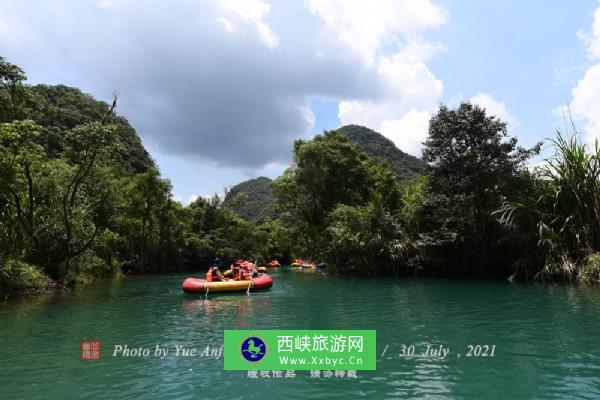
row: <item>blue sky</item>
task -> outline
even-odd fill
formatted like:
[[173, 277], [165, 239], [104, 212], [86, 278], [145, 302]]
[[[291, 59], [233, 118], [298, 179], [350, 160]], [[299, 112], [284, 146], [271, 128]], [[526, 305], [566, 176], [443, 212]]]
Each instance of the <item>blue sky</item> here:
[[108, 100], [115, 89], [119, 95], [119, 112], [131, 120], [164, 175], [172, 181], [176, 198], [185, 203], [198, 195], [209, 195], [244, 180], [261, 175], [277, 177], [290, 162], [292, 141], [349, 123], [366, 125], [390, 138], [403, 150], [419, 156], [428, 120], [441, 102], [456, 106], [462, 101], [474, 101], [508, 122], [510, 131], [527, 147], [551, 135], [564, 124], [555, 110], [568, 103], [586, 141], [591, 142], [598, 136], [595, 120], [600, 111], [600, 14], [598, 1], [514, 1], [492, 2], [445, 0], [380, 0], [372, 2], [356, 0], [305, 0], [278, 2], [263, 0], [175, 0], [171, 2], [126, 0], [58, 0], [52, 3], [0, 0], [0, 54], [25, 69], [31, 83], [62, 83], [78, 87], [100, 99]]
[[582, 77], [588, 63], [585, 48], [575, 33], [580, 29], [590, 29], [593, 21], [593, 11], [599, 4], [595, 1], [530, 1], [483, 2], [469, 1], [444, 1], [440, 3], [452, 12], [449, 21], [439, 32], [439, 39], [449, 48], [448, 52], [433, 59], [429, 65], [432, 70], [445, 84], [444, 101], [449, 102], [453, 97], [461, 95], [467, 99], [479, 92], [489, 93], [495, 99], [504, 103], [519, 123], [510, 130], [526, 145], [531, 145], [546, 137], [552, 136], [554, 131], [562, 126], [562, 122], [552, 115], [551, 110], [570, 101], [572, 89]]

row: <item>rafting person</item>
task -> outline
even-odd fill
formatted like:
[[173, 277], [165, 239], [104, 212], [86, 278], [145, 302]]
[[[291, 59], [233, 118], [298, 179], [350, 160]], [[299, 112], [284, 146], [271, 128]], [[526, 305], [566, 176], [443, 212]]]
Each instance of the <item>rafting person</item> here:
[[[239, 271], [238, 280], [246, 280], [250, 279], [251, 275], [250, 270], [251, 263], [248, 261], [244, 261], [240, 263], [240, 267]], [[242, 260], [237, 260], [240, 261]]]
[[222, 264], [221, 260], [217, 257], [213, 262], [209, 269], [207, 273], [207, 281], [211, 282], [214, 281], [224, 281], [226, 280], [222, 274], [221, 273], [219, 269]]
[[231, 264], [231, 276], [232, 276], [234, 280], [240, 280], [239, 277], [240, 279], [241, 260], [236, 260], [235, 262]]

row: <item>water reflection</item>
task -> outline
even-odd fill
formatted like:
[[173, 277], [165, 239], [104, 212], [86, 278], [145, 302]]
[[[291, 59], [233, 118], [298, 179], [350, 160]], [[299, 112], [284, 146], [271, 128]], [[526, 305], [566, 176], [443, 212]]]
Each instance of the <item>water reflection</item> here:
[[271, 297], [262, 295], [260, 296], [235, 295], [227, 296], [219, 296], [194, 299], [184, 298], [182, 303], [185, 313], [193, 315], [203, 319], [204, 323], [208, 325], [217, 323], [225, 318], [230, 320], [230, 322], [239, 325], [247, 324], [251, 316], [257, 314], [259, 315], [269, 313], [271, 305]]

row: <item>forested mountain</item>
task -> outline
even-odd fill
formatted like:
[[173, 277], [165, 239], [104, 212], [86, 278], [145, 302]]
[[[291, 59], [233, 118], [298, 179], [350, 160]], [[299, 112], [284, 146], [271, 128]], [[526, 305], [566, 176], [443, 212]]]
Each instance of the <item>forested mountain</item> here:
[[[409, 180], [424, 173], [426, 165], [423, 161], [398, 149], [393, 142], [377, 132], [365, 127], [356, 125], [348, 125], [340, 128], [335, 131], [345, 135], [358, 145], [370, 158], [377, 162], [386, 161], [399, 181]], [[248, 220], [255, 221], [269, 213], [274, 203], [274, 196], [270, 187], [271, 179], [264, 177], [261, 177], [242, 182], [232, 188], [225, 198], [224, 205], [229, 207], [241, 217]], [[239, 193], [244, 193], [244, 195], [237, 197]]]
[[[106, 102], [96, 100], [89, 95], [76, 88], [60, 85], [36, 85], [29, 87], [25, 101], [28, 107], [23, 107], [22, 112], [27, 117], [32, 119], [43, 128], [45, 132], [39, 139], [52, 157], [59, 158], [64, 150], [64, 133], [78, 125], [100, 120], [109, 113], [109, 106]], [[124, 117], [110, 113], [107, 123], [114, 124], [121, 148], [119, 152], [121, 161], [126, 170], [135, 173], [143, 172], [155, 164], [142, 144], [135, 130]], [[16, 117], [7, 112], [0, 113], [3, 119], [11, 119]]]
[[271, 211], [273, 207], [275, 199], [270, 186], [272, 180], [266, 177], [260, 177], [248, 180], [240, 183], [231, 188], [226, 197], [223, 204], [241, 217], [247, 220], [256, 221], [260, 219]]
[[400, 181], [409, 180], [425, 172], [426, 165], [423, 161], [398, 149], [393, 142], [379, 133], [366, 127], [355, 125], [347, 125], [337, 129], [337, 132], [343, 133], [351, 139], [359, 144], [363, 151], [365, 151], [370, 157], [376, 161], [386, 161], [396, 176]]

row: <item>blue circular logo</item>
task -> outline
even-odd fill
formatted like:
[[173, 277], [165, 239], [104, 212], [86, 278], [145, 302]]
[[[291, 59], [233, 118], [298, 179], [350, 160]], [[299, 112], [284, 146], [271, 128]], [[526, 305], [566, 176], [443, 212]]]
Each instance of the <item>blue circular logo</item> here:
[[241, 354], [247, 361], [252, 362], [257, 362], [261, 360], [265, 356], [266, 352], [266, 346], [263, 340], [257, 337], [249, 337], [243, 341], [241, 345]]

